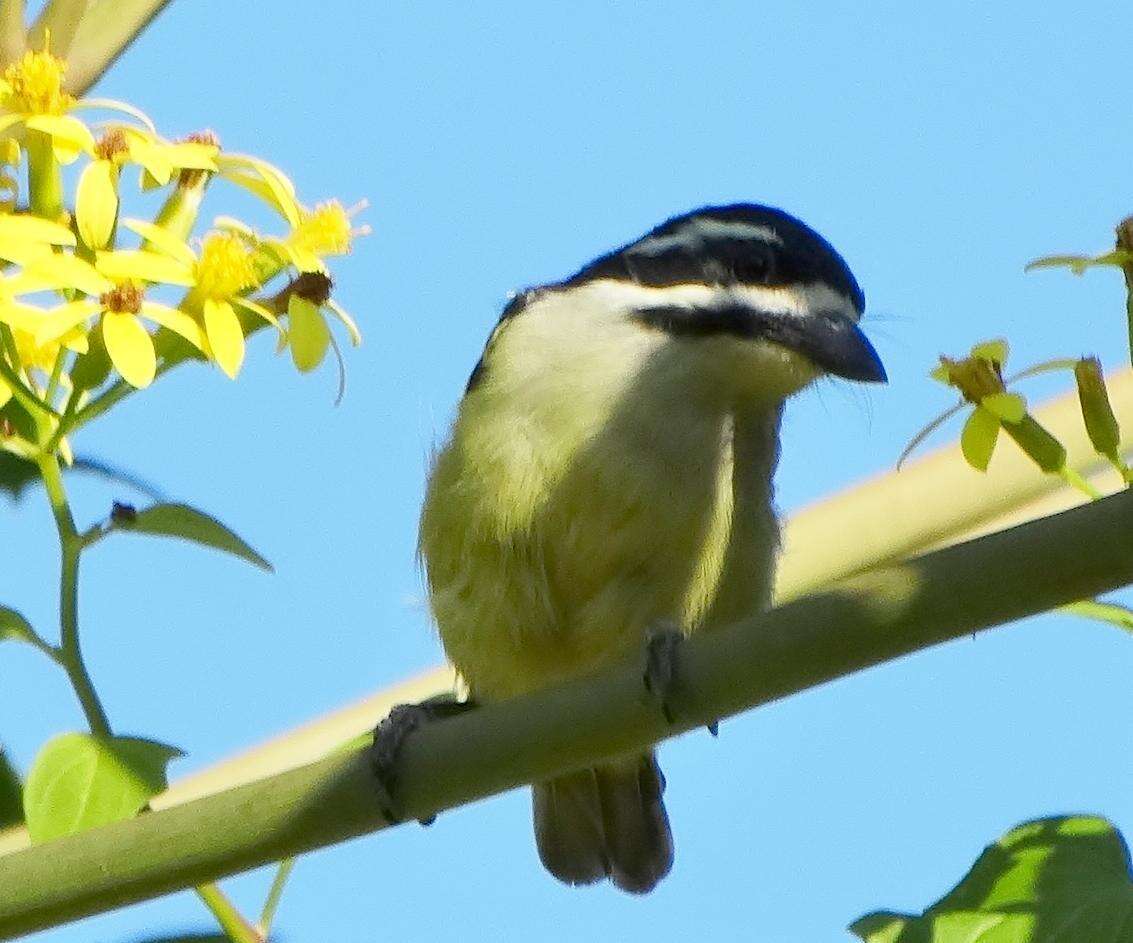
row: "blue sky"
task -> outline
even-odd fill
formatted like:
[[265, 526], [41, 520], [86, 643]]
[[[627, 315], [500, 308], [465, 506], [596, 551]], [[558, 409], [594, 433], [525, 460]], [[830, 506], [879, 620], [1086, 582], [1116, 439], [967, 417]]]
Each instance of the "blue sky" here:
[[[866, 390], [828, 384], [789, 405], [777, 491], [785, 513], [892, 463], [911, 434], [951, 401], [925, 374], [936, 358], [997, 334], [1012, 339], [1017, 364], [1097, 350], [1111, 367], [1125, 357], [1121, 281], [1115, 273], [1023, 275], [1023, 263], [1044, 252], [1104, 249], [1128, 203], [1133, 131], [1128, 95], [1127, 4], [1095, 2], [1086, 16], [1019, 3], [699, 3], [456, 4], [179, 0], [98, 89], [142, 105], [171, 136], [211, 126], [231, 149], [255, 151], [289, 169], [306, 199], [368, 197], [374, 234], [337, 268], [340, 299], [360, 320], [367, 344], [350, 355], [350, 390], [336, 409], [332, 371], [301, 378], [259, 338], [237, 385], [203, 369], [180, 371], [82, 435], [78, 449], [130, 468], [230, 523], [276, 564], [273, 576], [189, 547], [122, 537], [99, 548], [84, 571], [84, 634], [92, 668], [116, 729], [176, 742], [190, 754], [174, 771], [187, 772], [436, 663], [441, 655], [424, 610], [412, 551], [426, 465], [508, 291], [559, 277], [674, 213], [714, 201], [755, 200], [788, 208], [822, 231], [845, 255], [868, 294], [867, 328], [889, 368], [890, 386]], [[844, 925], [872, 908], [921, 909], [951, 886], [986, 843], [1023, 818], [1075, 810], [1102, 813], [1133, 835], [1133, 779], [1128, 748], [1133, 644], [1113, 629], [1050, 615], [845, 679], [725, 723], [718, 740], [696, 734], [661, 748], [678, 848], [674, 874], [648, 899], [560, 887], [540, 870], [531, 841], [527, 794], [518, 792], [443, 816], [432, 829], [405, 828], [311, 855], [300, 862], [278, 916], [286, 940], [575, 940], [595, 931], [615, 940], [756, 939], [786, 943], [848, 940]], [[69, 691], [33, 652], [0, 650], [0, 736], [24, 768], [46, 736], [82, 723]], [[56, 550], [45, 501], [37, 493], [4, 513], [6, 553], [0, 599], [50, 627]], [[186, 894], [38, 936], [37, 940], [113, 942], [160, 930], [210, 925], [197, 900]], [[88, 482], [74, 487], [80, 517], [95, 519], [119, 493]], [[269, 877], [260, 872], [226, 884], [249, 913], [256, 911]]]

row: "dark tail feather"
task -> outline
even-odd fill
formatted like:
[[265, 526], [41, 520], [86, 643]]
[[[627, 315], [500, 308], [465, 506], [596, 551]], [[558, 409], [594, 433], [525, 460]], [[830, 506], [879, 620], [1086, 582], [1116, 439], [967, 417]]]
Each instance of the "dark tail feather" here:
[[553, 875], [569, 884], [591, 883], [609, 875], [617, 887], [633, 893], [647, 893], [669, 872], [673, 861], [673, 842], [662, 798], [665, 782], [652, 753], [552, 780], [533, 786], [536, 841], [542, 862]]
[[572, 885], [593, 883], [606, 877], [608, 870], [604, 849], [603, 828], [598, 789], [593, 770], [585, 770], [533, 785], [533, 812], [536, 843], [543, 865], [559, 880]]

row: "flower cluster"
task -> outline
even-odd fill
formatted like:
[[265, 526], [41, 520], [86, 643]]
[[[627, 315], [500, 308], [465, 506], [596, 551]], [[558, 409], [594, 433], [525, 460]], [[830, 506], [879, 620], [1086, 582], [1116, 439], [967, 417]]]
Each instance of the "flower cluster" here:
[[[128, 104], [104, 99], [75, 99], [64, 90], [65, 63], [47, 51], [32, 51], [5, 70], [0, 85], [0, 413], [5, 422], [0, 447], [27, 454], [30, 442], [57, 444], [68, 418], [84, 412], [103, 386], [145, 388], [163, 371], [190, 357], [215, 363], [231, 379], [241, 371], [247, 334], [270, 326], [301, 372], [319, 367], [334, 342], [331, 324], [340, 323], [353, 345], [361, 340], [356, 324], [333, 299], [326, 258], [349, 252], [354, 238], [369, 231], [352, 220], [357, 210], [332, 200], [308, 208], [297, 199], [293, 183], [276, 167], [255, 157], [226, 152], [209, 131], [176, 142], [160, 137], [148, 117]], [[255, 195], [281, 218], [283, 235], [264, 235], [232, 216], [218, 216], [210, 230], [195, 235], [202, 199], [213, 180], [225, 180]], [[165, 191], [165, 200], [151, 221], [125, 215], [123, 173], [136, 168], [139, 191]], [[99, 109], [112, 117], [93, 126], [77, 115]], [[74, 179], [73, 198], [68, 199], [64, 181]]]

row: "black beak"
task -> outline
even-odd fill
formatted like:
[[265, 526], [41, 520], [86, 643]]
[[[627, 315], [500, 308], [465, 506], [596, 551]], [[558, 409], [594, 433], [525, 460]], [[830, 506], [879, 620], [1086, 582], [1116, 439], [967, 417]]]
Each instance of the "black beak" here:
[[855, 322], [840, 312], [819, 312], [802, 317], [778, 314], [769, 317], [763, 324], [761, 334], [767, 339], [804, 355], [826, 373], [855, 381], [887, 383], [887, 374], [877, 352]]

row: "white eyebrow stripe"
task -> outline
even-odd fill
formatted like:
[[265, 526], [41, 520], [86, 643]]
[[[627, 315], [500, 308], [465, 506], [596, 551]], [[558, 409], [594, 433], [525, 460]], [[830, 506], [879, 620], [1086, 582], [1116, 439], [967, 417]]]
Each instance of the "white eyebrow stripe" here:
[[711, 238], [725, 238], [758, 241], [766, 244], [783, 245], [783, 240], [772, 228], [740, 221], [733, 222], [714, 219], [696, 219], [670, 234], [644, 238], [629, 250], [630, 254], [657, 255], [682, 245], [696, 246]]
[[714, 307], [740, 303], [768, 312], [801, 317], [823, 311], [837, 311], [856, 323], [861, 318], [851, 299], [821, 282], [808, 283], [779, 287], [749, 285], [713, 286], [693, 282], [654, 287], [621, 280], [601, 279], [566, 290], [588, 298], [597, 308], [619, 313], [644, 308], [672, 305], [691, 307]]

